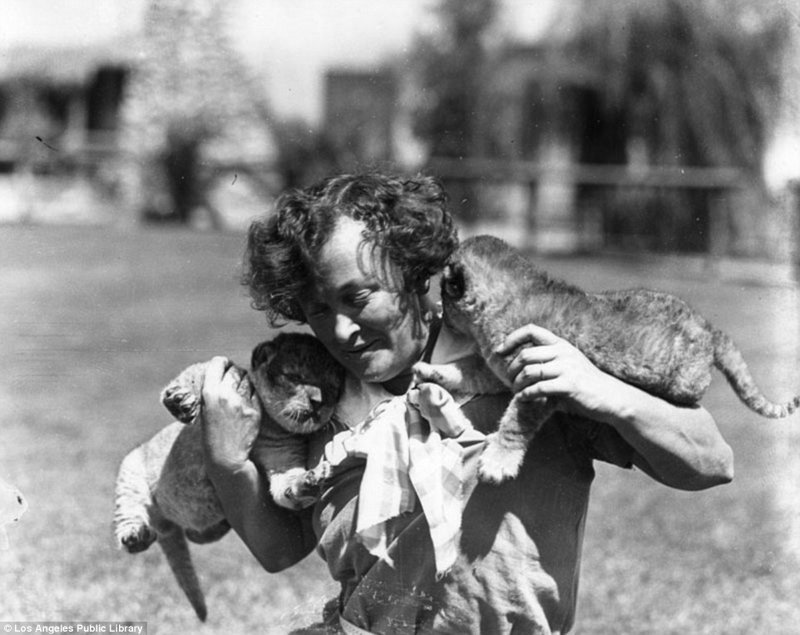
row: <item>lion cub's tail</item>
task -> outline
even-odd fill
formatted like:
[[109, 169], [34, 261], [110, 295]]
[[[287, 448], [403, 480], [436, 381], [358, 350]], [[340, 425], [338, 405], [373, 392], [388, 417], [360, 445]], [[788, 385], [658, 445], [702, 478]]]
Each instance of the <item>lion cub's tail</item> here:
[[714, 329], [712, 334], [714, 347], [714, 364], [726, 377], [739, 398], [751, 409], [762, 416], [770, 418], [782, 418], [792, 414], [800, 407], [800, 396], [795, 396], [790, 400], [782, 404], [774, 403], [768, 400], [756, 385], [749, 371], [746, 363], [740, 351], [729, 336], [718, 329]]
[[[115, 538], [119, 546], [132, 554], [144, 551], [155, 541], [159, 543], [180, 586], [188, 598], [200, 620], [205, 621], [207, 614], [205, 600], [191, 558], [185, 534], [183, 529], [162, 517], [154, 504], [148, 479], [143, 447], [139, 445], [122, 460], [116, 483], [114, 519]], [[220, 527], [222, 535], [229, 527]]]
[[204, 596], [191, 557], [185, 534], [182, 528], [173, 524], [169, 528], [159, 527], [158, 543], [161, 547], [180, 587], [184, 592], [200, 620], [205, 622], [207, 615], [207, 610]]

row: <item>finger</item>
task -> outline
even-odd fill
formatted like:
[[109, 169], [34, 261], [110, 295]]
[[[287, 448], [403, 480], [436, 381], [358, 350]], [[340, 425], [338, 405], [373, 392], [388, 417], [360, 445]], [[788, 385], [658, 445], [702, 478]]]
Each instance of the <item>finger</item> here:
[[515, 377], [512, 383], [512, 389], [516, 392], [522, 391], [525, 387], [537, 384], [557, 378], [559, 374], [556, 367], [551, 363], [526, 364]]
[[508, 365], [508, 373], [511, 378], [516, 377], [519, 372], [526, 366], [532, 364], [541, 364], [556, 360], [557, 353], [556, 349], [551, 345], [543, 346], [529, 346], [521, 349]]
[[209, 361], [204, 374], [203, 391], [205, 393], [207, 388], [216, 387], [221, 383], [226, 369], [228, 365], [228, 359], [221, 356], [216, 356]]
[[236, 387], [237, 393], [249, 400], [253, 397], [254, 391], [253, 385], [246, 373], [242, 372], [239, 379], [238, 383]]
[[247, 374], [244, 370], [232, 364], [225, 373], [228, 375], [233, 383], [235, 389], [238, 393], [243, 394], [250, 392], [250, 385], [251, 383]]
[[534, 401], [550, 397], [558, 396], [559, 392], [558, 383], [556, 379], [551, 379], [538, 382], [527, 386], [516, 393], [523, 401]]
[[418, 385], [419, 393], [420, 403], [426, 403], [427, 406], [439, 408], [447, 402], [449, 396], [446, 390], [437, 384], [429, 382], [426, 382]]
[[534, 324], [528, 324], [513, 331], [507, 336], [502, 344], [497, 348], [495, 352], [501, 355], [509, 353], [523, 344], [546, 345], [554, 344], [561, 340], [560, 338], [547, 329]]

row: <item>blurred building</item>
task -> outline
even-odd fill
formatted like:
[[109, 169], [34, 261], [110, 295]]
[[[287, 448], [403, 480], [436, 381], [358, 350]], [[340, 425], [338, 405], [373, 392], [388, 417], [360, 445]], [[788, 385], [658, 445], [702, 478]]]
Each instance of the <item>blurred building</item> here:
[[34, 48], [26, 47], [12, 50], [4, 58], [5, 64], [0, 69], [0, 137], [2, 141], [1, 169], [6, 173], [26, 158], [26, 141], [39, 136], [66, 151], [93, 149], [101, 150], [112, 145], [119, 121], [119, 112], [125, 83], [132, 61], [131, 48], [120, 42], [113, 45], [62, 49]]
[[[794, 248], [798, 213], [768, 208], [751, 175], [737, 167], [716, 169], [681, 164], [661, 165], [645, 135], [622, 113], [614, 114], [601, 107], [607, 75], [593, 56], [571, 54], [563, 43], [571, 38], [573, 22], [557, 31], [555, 2], [531, 3], [501, 2], [505, 9], [484, 67], [480, 106], [475, 110], [475, 146], [461, 158], [428, 157], [425, 144], [411, 134], [416, 89], [408, 49], [378, 61], [373, 51], [359, 59], [357, 45], [339, 47], [337, 56], [307, 42], [316, 33], [335, 40], [330, 22], [321, 12], [305, 25], [298, 9], [284, 14], [274, 6], [257, 20], [258, 3], [253, 0], [239, 14], [230, 31], [271, 56], [244, 53], [248, 66], [258, 77], [258, 88], [281, 94], [285, 118], [310, 111], [300, 87], [314, 82], [321, 97], [321, 121], [309, 120], [306, 129], [320, 127], [335, 150], [340, 168], [395, 166], [404, 169], [426, 168], [446, 178], [455, 209], [470, 207], [471, 230], [499, 232], [523, 246], [566, 252], [599, 248], [648, 249], [787, 258]], [[117, 192], [120, 127], [133, 74], [142, 63], [140, 35], [103, 45], [17, 47], [0, 56], [0, 219], [89, 214], [86, 210], [108, 210]], [[221, 185], [214, 194], [220, 206], [255, 211], [261, 193], [255, 188], [242, 201], [233, 196], [244, 189], [243, 170], [235, 167], [238, 153], [254, 140], [250, 118], [214, 154], [226, 156], [227, 170], [218, 180]], [[277, 17], [290, 22], [290, 12], [307, 37], [282, 36], [271, 39]], [[342, 10], [337, 29], [355, 26], [355, 16]], [[373, 39], [377, 28], [396, 32], [389, 24], [370, 27]], [[316, 77], [299, 79], [300, 68]], [[296, 48], [277, 51], [277, 42]], [[413, 4], [422, 20], [422, 2]], [[245, 29], [241, 24], [251, 15], [255, 16]], [[799, 74], [796, 63], [785, 72]], [[318, 57], [313, 64], [300, 53]], [[402, 36], [411, 43], [414, 31]], [[242, 54], [244, 44], [233, 37]]]
[[28, 218], [36, 214], [87, 220], [101, 212], [100, 208], [106, 203], [103, 173], [116, 152], [120, 110], [125, 83], [134, 60], [130, 42], [119, 41], [108, 45], [85, 47], [16, 47], [3, 56], [0, 68], [0, 219]]
[[[564, 252], [605, 248], [786, 259], [797, 255], [798, 213], [790, 191], [771, 193], [765, 188], [764, 157], [770, 150], [764, 134], [774, 123], [775, 114], [764, 114], [777, 103], [776, 87], [798, 72], [790, 64], [779, 68], [780, 54], [772, 57], [769, 76], [756, 89], [760, 100], [724, 92], [729, 74], [750, 62], [738, 55], [739, 68], [694, 57], [694, 65], [686, 72], [669, 67], [669, 60], [681, 59], [682, 51], [662, 60], [644, 60], [624, 81], [618, 90], [631, 90], [635, 97], [621, 107], [609, 107], [610, 70], [618, 60], [604, 50], [622, 46], [599, 36], [588, 46], [575, 44], [574, 30], [563, 26], [553, 34], [540, 33], [534, 38], [497, 42], [484, 59], [481, 105], [475, 109], [475, 137], [465, 157], [431, 157], [431, 168], [448, 178], [450, 189], [475, 209], [468, 214], [477, 230], [503, 233], [522, 247]], [[668, 56], [679, 36], [662, 35], [658, 50]], [[741, 45], [758, 46], [758, 38], [742, 29]], [[648, 85], [637, 88], [645, 97], [636, 102], [637, 80]], [[681, 96], [664, 95], [663, 87], [674, 88]], [[731, 55], [710, 47], [726, 63]]]
[[[177, 19], [186, 27], [180, 41], [173, 30], [165, 36], [175, 50], [166, 51], [163, 42], [152, 39], [165, 29], [147, 28], [127, 37], [95, 45], [13, 47], [0, 56], [0, 221], [108, 223], [141, 219], [191, 221], [214, 226], [245, 226], [253, 216], [261, 214], [280, 186], [272, 170], [276, 147], [259, 91], [235, 53], [224, 47], [225, 34], [215, 27], [214, 16], [188, 10], [191, 15], [157, 16], [158, 20]], [[175, 202], [181, 196], [192, 209], [175, 211]], [[194, 18], [207, 21], [194, 31], [187, 23]], [[169, 5], [160, 3], [158, 11], [170, 11]]]
[[393, 143], [394, 134], [393, 129], [398, 118], [397, 100], [398, 86], [394, 73], [390, 70], [364, 71], [340, 69], [332, 69], [327, 72], [325, 78], [325, 101], [323, 127], [334, 147], [341, 153], [339, 158], [344, 166], [371, 165], [389, 162], [395, 158]]

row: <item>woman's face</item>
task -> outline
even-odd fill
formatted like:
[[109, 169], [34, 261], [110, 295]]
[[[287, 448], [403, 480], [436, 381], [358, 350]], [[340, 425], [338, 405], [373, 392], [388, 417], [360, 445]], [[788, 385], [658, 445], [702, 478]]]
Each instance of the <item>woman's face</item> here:
[[317, 265], [319, 277], [300, 301], [310, 327], [338, 361], [356, 376], [367, 382], [387, 384], [387, 390], [401, 392], [408, 388], [410, 368], [422, 355], [428, 335], [428, 328], [420, 319], [420, 296], [410, 295], [403, 304], [399, 293], [389, 290], [374, 273], [368, 249], [360, 251], [365, 223], [341, 216], [321, 252]]

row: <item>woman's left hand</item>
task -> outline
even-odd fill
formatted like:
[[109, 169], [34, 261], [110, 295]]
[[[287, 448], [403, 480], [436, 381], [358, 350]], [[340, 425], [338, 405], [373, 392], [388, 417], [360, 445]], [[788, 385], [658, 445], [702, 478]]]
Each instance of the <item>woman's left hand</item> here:
[[631, 460], [638, 467], [655, 479], [672, 487], [688, 490], [702, 489], [730, 481], [733, 473], [732, 453], [709, 413], [700, 407], [680, 407], [653, 396], [602, 371], [591, 363], [576, 347], [542, 327], [527, 325], [511, 333], [496, 353], [503, 355], [513, 355], [508, 367], [514, 390], [525, 399], [556, 398], [557, 408], [590, 420], [610, 424], [634, 450]]
[[507, 355], [516, 351], [508, 366], [513, 390], [526, 400], [533, 400], [549, 397], [558, 398], [558, 408], [590, 418], [599, 419], [613, 409], [611, 404], [617, 380], [599, 369], [577, 348], [545, 328], [530, 324], [512, 332], [495, 352], [501, 355]]

